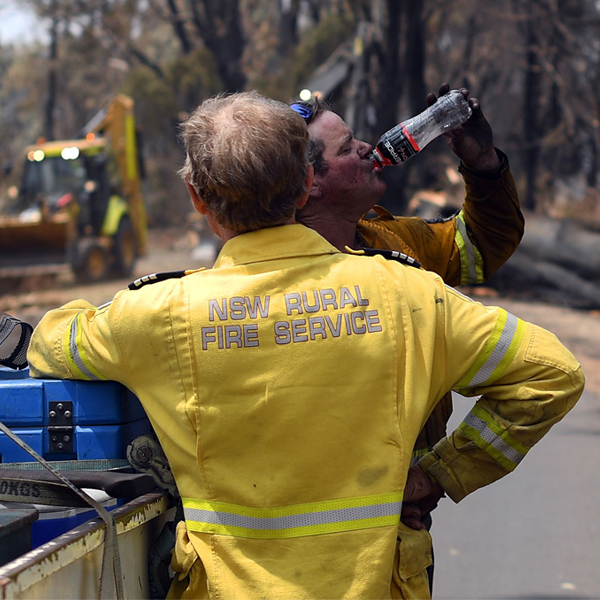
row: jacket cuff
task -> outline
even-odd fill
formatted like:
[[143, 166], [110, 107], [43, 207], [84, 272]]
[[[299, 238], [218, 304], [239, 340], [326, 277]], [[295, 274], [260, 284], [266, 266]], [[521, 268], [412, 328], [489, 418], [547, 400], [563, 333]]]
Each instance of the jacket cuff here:
[[452, 500], [457, 503], [464, 498], [467, 494], [460, 484], [455, 479], [449, 466], [454, 459], [460, 455], [450, 443], [447, 438], [444, 438], [437, 443], [432, 451], [427, 454], [417, 463], [433, 483], [438, 483]]
[[500, 167], [496, 170], [490, 172], [482, 171], [476, 171], [469, 168], [461, 161], [458, 168], [466, 183], [472, 182], [474, 184], [501, 180], [503, 175], [509, 170], [509, 164], [507, 156], [502, 151], [495, 147], [496, 152], [501, 163]]

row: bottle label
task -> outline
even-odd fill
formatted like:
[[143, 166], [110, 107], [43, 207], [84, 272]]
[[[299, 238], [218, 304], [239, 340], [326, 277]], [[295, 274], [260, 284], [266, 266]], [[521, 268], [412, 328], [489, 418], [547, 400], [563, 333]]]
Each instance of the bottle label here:
[[395, 164], [398, 164], [406, 161], [421, 150], [413, 137], [408, 131], [404, 125], [400, 125], [394, 136], [384, 140], [378, 145], [380, 151]]

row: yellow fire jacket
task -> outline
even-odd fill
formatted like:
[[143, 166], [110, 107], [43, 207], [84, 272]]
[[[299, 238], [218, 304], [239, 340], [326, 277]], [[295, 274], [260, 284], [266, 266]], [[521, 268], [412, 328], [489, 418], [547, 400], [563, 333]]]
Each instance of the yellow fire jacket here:
[[505, 473], [510, 472], [531, 448], [574, 404], [582, 391], [583, 376], [576, 360], [551, 334], [498, 308], [483, 307], [445, 286], [439, 276], [390, 261], [341, 253], [314, 232], [298, 224], [243, 234], [226, 243], [213, 269], [118, 293], [110, 304], [97, 308], [80, 299], [48, 313], [34, 331], [28, 357], [34, 377], [120, 380], [141, 399], [168, 458], [184, 503], [185, 525], [181, 522], [172, 565], [178, 574], [169, 596], [185, 598], [407, 598], [429, 596], [425, 568], [431, 560], [404, 543], [400, 511], [414, 441], [435, 404], [451, 387], [471, 396], [482, 395], [458, 433], [446, 441], [445, 452], [425, 457], [426, 467], [452, 479], [457, 466], [471, 471], [471, 485], [487, 483], [488, 465], [470, 464], [470, 448], [479, 447], [490, 454]]
[[[482, 177], [474, 173], [461, 164], [459, 170], [465, 182], [465, 197], [462, 209], [452, 218], [432, 222], [416, 217], [395, 217], [382, 207], [375, 207], [379, 217], [370, 220], [362, 219], [358, 225], [358, 232], [365, 247], [398, 251], [418, 261], [424, 269], [438, 273], [450, 286], [479, 284], [485, 281], [506, 262], [517, 248], [524, 233], [524, 218], [521, 211], [517, 192], [506, 155], [497, 149], [502, 165], [496, 177]], [[452, 397], [449, 393], [436, 406], [416, 442], [414, 456], [415, 460], [422, 456], [446, 435], [446, 424], [452, 412]]]

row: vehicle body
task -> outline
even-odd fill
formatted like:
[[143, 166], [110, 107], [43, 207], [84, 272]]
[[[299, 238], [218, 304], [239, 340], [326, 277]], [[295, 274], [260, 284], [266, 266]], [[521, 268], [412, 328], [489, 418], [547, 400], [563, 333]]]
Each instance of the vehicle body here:
[[[107, 596], [117, 576], [123, 587], [123, 598], [146, 598], [165, 597], [159, 592], [169, 585], [168, 561], [174, 541], [173, 526], [175, 503], [173, 496], [157, 486], [153, 477], [132, 467], [128, 445], [138, 449], [140, 462], [149, 458], [149, 446], [135, 446], [139, 428], [126, 427], [127, 423], [138, 422], [143, 409], [134, 395], [116, 382], [90, 382], [31, 379], [27, 370], [15, 371], [0, 367], [0, 420], [4, 424], [0, 436], [0, 599], [98, 598]], [[105, 522], [91, 506], [73, 503], [45, 501], [39, 486], [44, 482], [56, 485], [56, 480], [33, 456], [7, 436], [6, 428], [15, 435], [109, 512], [116, 524], [117, 544], [113, 548], [115, 569], [110, 568], [112, 559], [105, 554], [106, 534]], [[103, 568], [105, 558], [109, 567]]]
[[147, 231], [146, 214], [141, 188], [141, 176], [138, 140], [133, 112], [133, 100], [126, 95], [118, 95], [85, 126], [77, 139], [42, 142], [26, 147], [22, 183], [15, 202], [0, 215], [0, 273], [18, 274], [33, 266], [70, 266], [79, 281], [98, 281], [110, 275], [130, 276], [137, 256], [145, 254]]
[[[62, 535], [0, 567], [0, 599], [62, 599], [99, 598], [103, 551], [105, 535], [105, 525], [99, 517], [74, 528]], [[131, 501], [115, 509], [112, 513], [115, 520], [123, 581], [124, 598], [152, 598], [151, 589], [153, 576], [149, 571], [149, 552], [167, 522], [173, 518], [171, 503], [165, 492], [152, 492]]]

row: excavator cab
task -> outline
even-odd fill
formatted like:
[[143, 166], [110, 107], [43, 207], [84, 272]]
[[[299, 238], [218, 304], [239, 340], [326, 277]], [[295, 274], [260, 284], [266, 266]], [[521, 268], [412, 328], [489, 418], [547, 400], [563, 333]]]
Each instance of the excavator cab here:
[[84, 158], [78, 154], [76, 159], [68, 161], [59, 156], [45, 158], [41, 161], [27, 160], [25, 166], [20, 199], [21, 216], [24, 211], [29, 211], [33, 217], [40, 208], [41, 203], [53, 214], [62, 209], [69, 201], [73, 200], [83, 192], [87, 177], [87, 171]]

